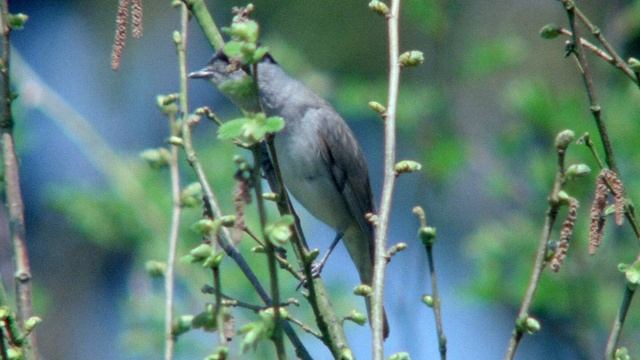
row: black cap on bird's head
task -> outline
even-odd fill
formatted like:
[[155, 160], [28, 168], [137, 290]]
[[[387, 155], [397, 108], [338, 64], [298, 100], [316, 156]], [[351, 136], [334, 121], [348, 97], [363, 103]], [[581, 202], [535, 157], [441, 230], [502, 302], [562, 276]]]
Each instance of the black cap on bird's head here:
[[[245, 70], [226, 55], [223, 51], [219, 50], [213, 56], [210, 60], [207, 66], [197, 71], [192, 72], [187, 76], [192, 79], [208, 79], [217, 85], [218, 85], [226, 80], [233, 79], [237, 79], [243, 77], [247, 74]], [[272, 56], [266, 53], [260, 62], [276, 63]]]

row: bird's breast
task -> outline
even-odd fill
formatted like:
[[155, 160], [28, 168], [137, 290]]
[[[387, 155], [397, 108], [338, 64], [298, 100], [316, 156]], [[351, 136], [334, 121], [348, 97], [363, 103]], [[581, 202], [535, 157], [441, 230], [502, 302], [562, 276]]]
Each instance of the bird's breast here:
[[321, 146], [316, 134], [305, 130], [300, 131], [286, 128], [283, 132], [277, 134], [275, 138], [275, 145], [281, 172], [286, 188], [312, 215], [338, 231], [343, 231], [351, 224], [352, 219], [342, 195], [338, 189], [327, 165], [321, 154]]

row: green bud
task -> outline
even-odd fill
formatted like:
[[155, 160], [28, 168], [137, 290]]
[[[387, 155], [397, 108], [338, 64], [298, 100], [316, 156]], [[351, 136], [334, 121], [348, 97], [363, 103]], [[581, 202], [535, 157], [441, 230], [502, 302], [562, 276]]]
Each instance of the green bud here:
[[150, 260], [145, 263], [145, 269], [148, 274], [152, 277], [156, 278], [159, 277], [163, 277], [166, 271], [167, 266], [166, 263], [154, 260]]
[[568, 167], [566, 171], [566, 176], [571, 179], [588, 175], [591, 171], [590, 167], [585, 164], [579, 163], [581, 164], [573, 164]]
[[178, 44], [182, 43], [182, 34], [178, 31], [174, 31], [172, 36], [174, 44]]
[[407, 51], [400, 55], [398, 59], [401, 66], [406, 67], [411, 67], [419, 65], [424, 62], [424, 56], [422, 52], [415, 50]]
[[368, 285], [364, 284], [360, 284], [354, 288], [353, 293], [358, 296], [368, 297], [371, 296], [372, 292], [372, 288]]
[[555, 141], [555, 146], [558, 151], [562, 151], [566, 150], [566, 149], [574, 139], [575, 138], [575, 134], [572, 130], [566, 129], [568, 130], [564, 130], [557, 134]]
[[265, 228], [265, 232], [270, 241], [275, 244], [278, 245], [286, 244], [293, 234], [291, 226], [294, 222], [293, 216], [289, 215], [285, 215], [276, 221], [268, 224]]
[[258, 245], [251, 248], [251, 252], [256, 253], [265, 253], [265, 250], [263, 246], [259, 245]]
[[213, 220], [209, 219], [201, 219], [192, 225], [192, 230], [202, 235], [217, 234], [218, 231], [222, 223], [220, 219]]
[[0, 306], [0, 321], [4, 321], [5, 320], [9, 317], [10, 313], [10, 311], [8, 307], [4, 306]]
[[172, 329], [172, 333], [176, 336], [178, 336], [185, 333], [191, 329], [192, 327], [192, 323], [194, 316], [192, 315], [183, 315], [178, 318], [174, 323]]
[[404, 250], [407, 248], [407, 244], [403, 242], [401, 242], [394, 245], [389, 249], [388, 254], [391, 257]]
[[540, 29], [539, 33], [542, 38], [547, 39], [553, 39], [560, 35], [561, 33], [561, 28], [558, 26], [554, 24], [547, 24]]
[[24, 323], [24, 330], [26, 334], [24, 335], [31, 333], [36, 326], [43, 321], [42, 320], [41, 318], [36, 316], [30, 316]]
[[377, 0], [372, 0], [368, 5], [369, 9], [383, 16], [387, 16], [390, 12], [388, 7], [384, 2]]
[[569, 201], [570, 197], [566, 191], [562, 190], [560, 191], [559, 191], [557, 196], [559, 201], [562, 203], [567, 204]]
[[220, 251], [207, 257], [203, 262], [202, 266], [205, 268], [211, 268], [211, 269], [219, 267], [220, 264], [225, 254], [224, 252]]
[[201, 202], [202, 190], [201, 184], [198, 182], [191, 183], [181, 190], [180, 197], [180, 206], [188, 208], [193, 208], [199, 206]]
[[627, 62], [632, 71], [633, 71], [636, 73], [640, 73], [640, 60], [636, 59], [638, 58], [630, 57]]
[[176, 146], [183, 146], [184, 143], [182, 138], [178, 136], [170, 136], [168, 140], [169, 143]]
[[236, 216], [234, 215], [225, 215], [221, 217], [220, 216], [220, 221], [223, 226], [227, 227], [231, 227], [235, 225], [236, 220]]
[[411, 360], [409, 353], [405, 352], [401, 352], [393, 354], [389, 358], [389, 360]]
[[526, 332], [529, 334], [533, 334], [539, 331], [541, 328], [539, 321], [532, 317], [527, 317], [527, 318], [524, 325], [525, 325]]
[[418, 234], [420, 239], [423, 243], [424, 245], [429, 246], [433, 245], [434, 242], [436, 237], [436, 228], [427, 226], [426, 227], [422, 227], [418, 230]]
[[370, 101], [368, 104], [369, 107], [374, 111], [381, 115], [383, 115], [385, 114], [386, 110], [385, 106], [384, 106], [378, 102], [374, 101]]
[[626, 347], [622, 347], [615, 350], [614, 360], [631, 360], [628, 350]]
[[149, 149], [142, 151], [139, 155], [151, 168], [155, 169], [159, 169], [168, 166], [171, 159], [171, 153], [165, 148], [161, 147], [156, 149]]
[[361, 326], [365, 325], [367, 321], [367, 317], [366, 315], [355, 310], [352, 310], [350, 314], [346, 317], [345, 316], [345, 320], [349, 320]]
[[350, 349], [348, 348], [346, 348], [342, 350], [339, 356], [339, 359], [342, 360], [354, 360], [354, 357]]
[[433, 307], [434, 305], [434, 298], [430, 295], [426, 295], [425, 293], [422, 298], [423, 303], [429, 307]]
[[310, 251], [310, 252], [306, 254], [305, 258], [306, 262], [310, 263], [314, 261], [319, 255], [320, 252], [319, 249], [315, 248]]
[[195, 258], [193, 259], [199, 260], [203, 260], [207, 258], [213, 254], [213, 249], [209, 244], [205, 244], [203, 243], [192, 249], [189, 254]]
[[228, 359], [229, 351], [228, 347], [224, 346], [218, 346], [213, 354], [207, 356], [204, 360], [224, 360]]
[[14, 14], [9, 14], [9, 25], [12, 30], [22, 30], [29, 17], [26, 14], [22, 13], [18, 13]]
[[7, 359], [10, 360], [24, 360], [24, 357], [21, 349], [19, 348], [12, 347], [12, 348], [7, 349]]
[[636, 260], [633, 264], [618, 264], [618, 270], [624, 273], [627, 281], [627, 285], [634, 288], [640, 284], [640, 260]]
[[262, 196], [264, 200], [273, 201], [275, 202], [279, 201], [279, 195], [273, 192], [266, 192], [268, 193], [263, 193]]
[[405, 173], [409, 173], [419, 171], [421, 170], [422, 166], [421, 164], [415, 161], [409, 160], [403, 160], [395, 164], [394, 169], [394, 170], [396, 174], [397, 175]]

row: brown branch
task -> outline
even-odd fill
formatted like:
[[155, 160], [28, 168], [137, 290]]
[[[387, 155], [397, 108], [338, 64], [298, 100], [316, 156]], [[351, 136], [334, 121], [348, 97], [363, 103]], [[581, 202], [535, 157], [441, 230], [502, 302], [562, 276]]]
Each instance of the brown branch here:
[[[564, 163], [566, 147], [570, 141], [564, 146], [557, 146], [557, 151], [558, 165], [552, 189], [548, 198], [549, 205], [546, 213], [545, 220], [536, 253], [536, 256], [533, 268], [526, 291], [517, 314], [514, 328], [504, 359], [509, 360], [513, 359], [524, 334], [530, 331], [527, 324], [530, 321], [536, 321], [529, 317], [529, 312], [544, 269], [546, 265], [545, 258], [553, 227], [556, 221], [559, 209], [562, 203], [559, 198], [559, 194], [565, 181], [565, 167]], [[557, 144], [561, 134], [560, 132], [555, 144]]]
[[[11, 107], [14, 96], [11, 92], [10, 85], [9, 65], [10, 57], [10, 32], [8, 0], [1, 0], [0, 5], [0, 30], [2, 34], [2, 54], [0, 58], [0, 102], [0, 131], [2, 146], [6, 203], [8, 210], [8, 219], [10, 236], [13, 246], [13, 251], [15, 271], [15, 286], [17, 313], [17, 320], [21, 326], [33, 315], [32, 300], [31, 272], [26, 241], [24, 213], [24, 206], [20, 184], [19, 166], [15, 146], [13, 131], [14, 122]], [[29, 335], [29, 345], [26, 350], [27, 358], [38, 358], [35, 332]]]

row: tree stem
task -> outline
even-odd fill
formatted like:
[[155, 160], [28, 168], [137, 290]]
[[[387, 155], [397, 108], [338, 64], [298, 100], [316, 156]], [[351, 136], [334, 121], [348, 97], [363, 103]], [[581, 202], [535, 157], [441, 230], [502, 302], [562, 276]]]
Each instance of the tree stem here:
[[399, 32], [400, 0], [392, 0], [390, 12], [387, 17], [388, 33], [388, 59], [389, 63], [388, 88], [388, 94], [384, 126], [384, 176], [381, 202], [375, 234], [374, 255], [373, 291], [372, 300], [372, 322], [373, 336], [372, 351], [374, 360], [382, 360], [384, 356], [384, 287], [386, 262], [386, 249], [391, 207], [396, 175], [394, 169], [396, 158], [396, 112], [399, 88], [400, 71], [399, 54]]
[[[13, 131], [14, 121], [11, 108], [14, 95], [10, 91], [10, 32], [8, 0], [1, 0], [0, 5], [0, 28], [2, 40], [2, 53], [0, 57], [0, 131], [3, 157], [6, 204], [8, 211], [9, 234], [13, 247], [15, 278], [15, 291], [18, 323], [23, 326], [25, 321], [33, 315], [32, 302], [32, 295], [31, 272], [26, 241], [24, 213], [24, 206], [20, 184], [19, 166], [15, 146]], [[29, 336], [29, 344], [24, 346], [27, 359], [35, 359], [39, 358], [36, 345], [36, 335], [33, 331]]]

